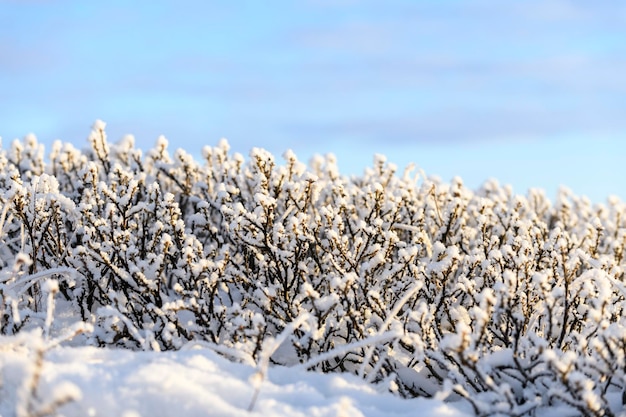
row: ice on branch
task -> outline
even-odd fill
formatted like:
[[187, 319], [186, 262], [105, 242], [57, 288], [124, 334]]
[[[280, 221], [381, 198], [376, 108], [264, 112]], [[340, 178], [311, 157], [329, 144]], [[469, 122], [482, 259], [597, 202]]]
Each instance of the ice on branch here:
[[[59, 333], [58, 311], [69, 311], [91, 331], [82, 336], [81, 343], [141, 350], [174, 350], [193, 345], [208, 346], [229, 358], [257, 364], [261, 376], [270, 365], [298, 366], [325, 372], [350, 372], [406, 398], [420, 396], [467, 401], [477, 415], [533, 416], [564, 409], [573, 415], [618, 416], [626, 396], [626, 275], [626, 205], [616, 197], [596, 205], [564, 188], [553, 202], [537, 189], [521, 196], [491, 180], [477, 190], [469, 190], [459, 177], [447, 184], [408, 169], [402, 173], [382, 155], [375, 155], [372, 167], [359, 177], [341, 176], [334, 155], [317, 156], [307, 166], [290, 150], [280, 159], [257, 147], [247, 157], [232, 152], [226, 140], [202, 149], [201, 160], [159, 138], [152, 150], [137, 150], [132, 136], [110, 145], [103, 121], [96, 121], [88, 138], [85, 151], [57, 141], [45, 160], [42, 146], [31, 136], [0, 151], [0, 331], [5, 335], [20, 334], [40, 327], [50, 339]], [[77, 396], [70, 388], [58, 395]]]

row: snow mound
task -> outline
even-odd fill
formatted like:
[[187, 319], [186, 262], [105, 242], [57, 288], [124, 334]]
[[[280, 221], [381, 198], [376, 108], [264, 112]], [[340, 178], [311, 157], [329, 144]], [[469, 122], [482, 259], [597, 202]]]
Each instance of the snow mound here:
[[[432, 399], [403, 399], [389, 393], [379, 392], [370, 384], [352, 375], [319, 373], [280, 367], [270, 368], [250, 413], [249, 409], [254, 395], [254, 384], [250, 382], [257, 370], [251, 366], [232, 362], [205, 348], [163, 352], [137, 352], [107, 348], [81, 347], [64, 347], [51, 350], [46, 353], [43, 365], [34, 409], [50, 403], [54, 397], [66, 395], [79, 398], [58, 407], [57, 414], [69, 417], [121, 416], [126, 417], [157, 416], [279, 416], [354, 417], [363, 416], [378, 417], [419, 415], [457, 417], [470, 415], [455, 404], [448, 404]], [[13, 416], [30, 374], [33, 360], [30, 350], [14, 348], [0, 354], [0, 367], [3, 371], [3, 386], [1, 391], [0, 416]]]

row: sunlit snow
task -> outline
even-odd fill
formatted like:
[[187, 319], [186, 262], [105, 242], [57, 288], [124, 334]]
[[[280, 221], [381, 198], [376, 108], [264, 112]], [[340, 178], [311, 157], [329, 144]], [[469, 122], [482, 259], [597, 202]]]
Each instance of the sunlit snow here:
[[[361, 416], [381, 417], [392, 416], [433, 416], [458, 417], [472, 415], [463, 411], [462, 404], [451, 404], [432, 399], [402, 399], [389, 393], [385, 393], [353, 375], [324, 374], [282, 367], [270, 367], [266, 378], [261, 381], [257, 400], [249, 412], [255, 390], [252, 380], [256, 372], [254, 367], [229, 361], [211, 350], [191, 346], [178, 352], [136, 352], [108, 348], [80, 347], [66, 347], [53, 349], [46, 352], [34, 410], [53, 402], [55, 395], [73, 394], [77, 398], [58, 408], [58, 414], [69, 417], [98, 416], [146, 417], [169, 416], [307, 416], [329, 417], [334, 416], [356, 417]], [[0, 416], [15, 416], [17, 401], [24, 398], [28, 402], [28, 383], [32, 378], [34, 354], [26, 337], [3, 337], [1, 344], [0, 367], [3, 371], [0, 407]]]

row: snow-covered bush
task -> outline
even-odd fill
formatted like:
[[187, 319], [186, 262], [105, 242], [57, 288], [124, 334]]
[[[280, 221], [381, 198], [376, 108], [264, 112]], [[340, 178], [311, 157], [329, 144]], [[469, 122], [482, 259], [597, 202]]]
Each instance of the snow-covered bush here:
[[[204, 343], [229, 356], [284, 365], [355, 373], [405, 396], [449, 396], [469, 401], [478, 415], [532, 415], [543, 410], [563, 408], [585, 416], [617, 415], [626, 397], [626, 333], [624, 276], [626, 237], [626, 205], [615, 197], [598, 206], [563, 189], [554, 203], [534, 189], [523, 197], [491, 181], [475, 192], [466, 188], [458, 177], [447, 185], [408, 170], [401, 175], [380, 155], [361, 177], [340, 176], [333, 156], [315, 158], [307, 168], [289, 151], [280, 164], [266, 151], [253, 148], [248, 159], [230, 152], [226, 141], [204, 149], [200, 163], [181, 149], [171, 153], [164, 137], [146, 154], [135, 148], [131, 136], [109, 145], [102, 122], [97, 122], [89, 137], [91, 148], [81, 152], [69, 144], [55, 143], [47, 161], [34, 136], [0, 151], [0, 284], [2, 333], [11, 334], [43, 323], [46, 292], [35, 278], [39, 275], [59, 279], [59, 297], [71, 306], [77, 318], [95, 325], [88, 343], [154, 350], [179, 349], [189, 342]], [[14, 291], [22, 276], [28, 278], [29, 288]], [[288, 340], [279, 346], [272, 341], [280, 335]]]

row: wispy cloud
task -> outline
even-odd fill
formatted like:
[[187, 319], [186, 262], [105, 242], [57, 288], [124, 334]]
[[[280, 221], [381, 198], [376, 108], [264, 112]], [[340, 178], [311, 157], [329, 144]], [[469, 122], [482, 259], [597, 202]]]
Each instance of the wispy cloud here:
[[527, 138], [547, 142], [571, 133], [592, 135], [606, 133], [626, 135], [626, 5], [616, 0], [591, 3], [580, 0], [533, 0], [522, 2], [483, 0], [469, 2], [342, 0], [239, 2], [186, 0], [177, 3], [155, 2], [143, 6], [119, 0], [104, 3], [75, 0], [4, 2], [0, 23], [0, 135], [17, 137], [33, 130], [45, 137], [84, 138], [94, 118], [106, 119], [113, 139], [132, 132], [148, 147], [159, 134], [207, 144], [225, 135], [242, 151], [248, 146], [262, 146], [280, 151], [286, 147], [317, 147], [322, 152], [347, 147], [370, 153], [414, 143], [442, 144], [502, 142]]

